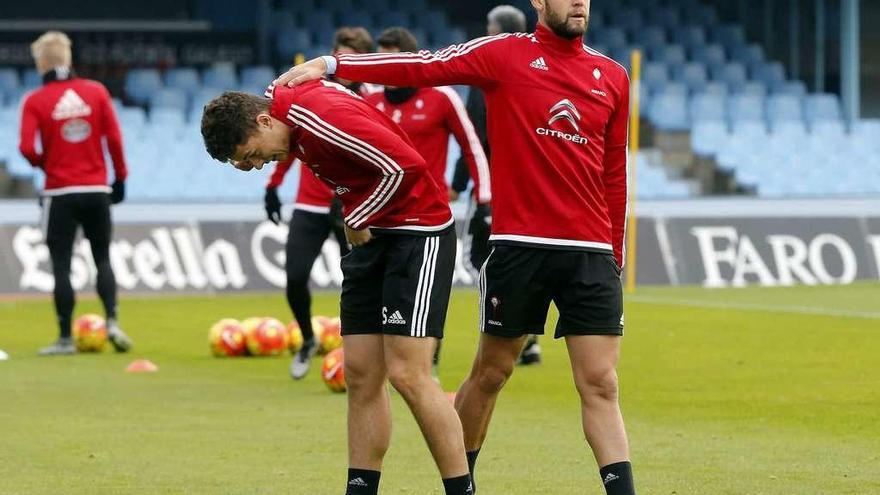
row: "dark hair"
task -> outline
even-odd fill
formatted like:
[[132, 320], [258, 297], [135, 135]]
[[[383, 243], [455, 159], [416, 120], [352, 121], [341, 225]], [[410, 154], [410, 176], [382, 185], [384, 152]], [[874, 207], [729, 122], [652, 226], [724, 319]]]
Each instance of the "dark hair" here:
[[227, 162], [235, 153], [236, 147], [244, 143], [253, 135], [257, 128], [256, 118], [259, 113], [267, 111], [270, 103], [270, 99], [246, 93], [229, 91], [212, 100], [204, 107], [201, 123], [201, 131], [207, 152], [216, 160]]
[[364, 27], [342, 27], [337, 30], [334, 35], [333, 51], [337, 50], [342, 46], [348, 47], [359, 53], [369, 53], [373, 51], [373, 40], [369, 32]]
[[418, 42], [413, 34], [405, 28], [401, 27], [391, 27], [383, 30], [377, 41], [379, 46], [385, 48], [396, 48], [403, 52], [414, 52], [418, 50]]

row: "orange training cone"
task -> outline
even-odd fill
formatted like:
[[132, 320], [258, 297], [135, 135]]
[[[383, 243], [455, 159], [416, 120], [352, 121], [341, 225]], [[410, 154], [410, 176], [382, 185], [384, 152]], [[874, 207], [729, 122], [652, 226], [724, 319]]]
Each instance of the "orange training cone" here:
[[158, 371], [158, 366], [146, 359], [138, 359], [129, 364], [124, 371], [131, 373], [149, 373]]

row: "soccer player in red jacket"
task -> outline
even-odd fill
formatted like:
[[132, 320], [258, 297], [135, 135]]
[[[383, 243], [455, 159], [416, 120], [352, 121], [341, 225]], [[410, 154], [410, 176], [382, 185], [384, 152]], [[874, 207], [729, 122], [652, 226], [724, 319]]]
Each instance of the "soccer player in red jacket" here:
[[[50, 252], [55, 282], [54, 299], [61, 336], [56, 343], [40, 350], [41, 355], [73, 354], [76, 350], [71, 338], [71, 321], [76, 297], [70, 281], [70, 266], [76, 232], [80, 225], [89, 242], [97, 271], [97, 291], [104, 306], [109, 340], [117, 351], [126, 352], [132, 344], [117, 322], [117, 291], [109, 253], [112, 229], [110, 206], [124, 200], [124, 184], [127, 174], [120, 131], [109, 92], [100, 82], [75, 77], [72, 66], [71, 40], [63, 33], [49, 30], [30, 46], [38, 71], [43, 77], [43, 86], [29, 94], [23, 102], [19, 149], [34, 167], [42, 169], [46, 176], [42, 200], [46, 243]], [[105, 137], [116, 177], [111, 189], [107, 184], [107, 173], [102, 142]], [[35, 143], [38, 136], [43, 150], [38, 151]]]
[[554, 302], [560, 313], [554, 336], [566, 340], [576, 387], [581, 399], [583, 430], [595, 456], [606, 492], [611, 495], [634, 494], [627, 437], [618, 401], [617, 365], [624, 322], [620, 270], [623, 263], [627, 199], [626, 167], [629, 100], [629, 83], [625, 68], [583, 44], [590, 9], [588, 0], [531, 0], [539, 18], [535, 33], [502, 34], [480, 38], [433, 53], [348, 55], [316, 58], [290, 70], [275, 82], [294, 85], [329, 74], [344, 78], [397, 86], [430, 86], [467, 83], [485, 91], [491, 156], [492, 197], [492, 250], [480, 273], [480, 344], [472, 370], [457, 394], [456, 406], [462, 421], [469, 460], [472, 467], [485, 438], [496, 397], [511, 373], [527, 334], [543, 334], [549, 303]]
[[[448, 191], [451, 199], [453, 192], [447, 183], [446, 176], [449, 136], [454, 136], [461, 149], [462, 158], [474, 179], [474, 199], [482, 208], [488, 208], [491, 197], [488, 163], [478, 137], [459, 96], [453, 89], [448, 87], [424, 88], [384, 86], [384, 90], [368, 92], [363, 97], [394, 120], [407, 134], [416, 149], [426, 161], [434, 179], [442, 189]], [[380, 53], [412, 52], [417, 50], [417, 40], [406, 28], [392, 27], [383, 31], [377, 41]], [[434, 375], [436, 378], [440, 354], [439, 340], [434, 357]]]
[[343, 279], [341, 313], [348, 405], [349, 469], [347, 495], [377, 494], [382, 461], [390, 440], [390, 405], [385, 383], [386, 377], [406, 401], [421, 428], [441, 474], [447, 494], [472, 494], [459, 417], [429, 372], [436, 340], [442, 338], [455, 261], [456, 239], [446, 191], [441, 190], [405, 134], [392, 120], [349, 90], [333, 81], [319, 80], [291, 89], [284, 86], [270, 88], [271, 99], [235, 92], [225, 93], [205, 106], [201, 129], [209, 155], [245, 171], [295, 155], [324, 183], [333, 187], [342, 203], [346, 236], [353, 249], [342, 261]]
[[[344, 233], [341, 214], [335, 194], [334, 188], [319, 180], [309, 171], [307, 166], [301, 166], [300, 179], [286, 245], [286, 299], [304, 337], [303, 346], [291, 360], [289, 372], [293, 379], [300, 379], [306, 376], [313, 358], [319, 346], [315, 338], [311, 324], [311, 296], [309, 284], [311, 270], [328, 236], [332, 235], [338, 243], [341, 255], [347, 254], [349, 250]], [[368, 53], [373, 51], [373, 41], [368, 31], [361, 27], [344, 27], [337, 30], [334, 36], [333, 54]], [[291, 154], [287, 159], [277, 163], [266, 187], [265, 206], [269, 220], [277, 224], [281, 217], [281, 203], [277, 191], [289, 170], [300, 162]], [[342, 80], [336, 81], [357, 93], [366, 92], [366, 84]]]

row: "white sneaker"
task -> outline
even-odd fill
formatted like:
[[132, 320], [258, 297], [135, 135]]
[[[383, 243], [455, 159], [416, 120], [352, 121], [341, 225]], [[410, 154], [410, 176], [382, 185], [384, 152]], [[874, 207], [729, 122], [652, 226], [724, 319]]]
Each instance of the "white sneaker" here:
[[315, 356], [318, 350], [318, 346], [317, 339], [313, 338], [305, 341], [304, 342], [302, 347], [293, 358], [289, 368], [289, 372], [292, 378], [296, 380], [304, 378], [309, 371], [311, 359]]

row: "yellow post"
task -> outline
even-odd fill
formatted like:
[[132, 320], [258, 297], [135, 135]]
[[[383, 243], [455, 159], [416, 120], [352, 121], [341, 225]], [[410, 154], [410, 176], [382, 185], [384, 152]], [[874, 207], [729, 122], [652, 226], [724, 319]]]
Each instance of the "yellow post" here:
[[627, 224], [625, 272], [626, 272], [625, 289], [626, 293], [634, 293], [636, 286], [637, 248], [637, 220], [636, 209], [637, 187], [637, 160], [639, 148], [639, 113], [640, 103], [639, 99], [640, 89], [641, 50], [633, 50], [631, 57], [630, 113], [629, 150], [630, 159], [628, 164], [629, 168], [628, 172], [629, 182], [628, 196], [629, 202]]
[[302, 53], [297, 53], [294, 58], [293, 64], [294, 66], [299, 65], [305, 62], [305, 55]]

